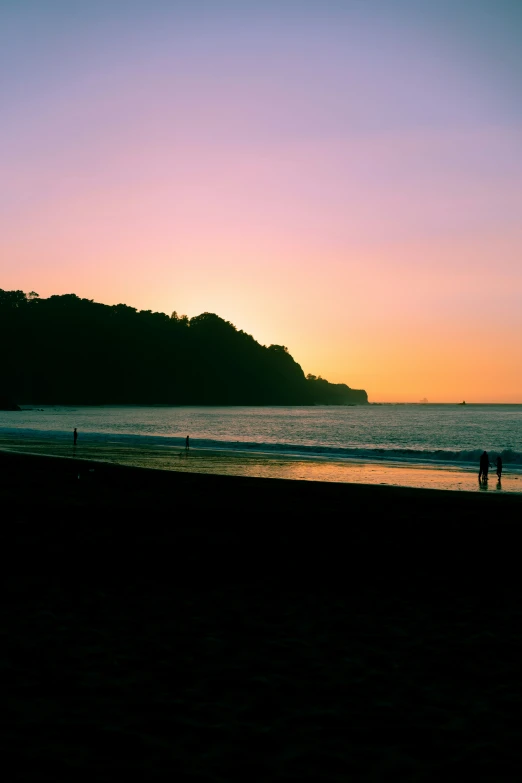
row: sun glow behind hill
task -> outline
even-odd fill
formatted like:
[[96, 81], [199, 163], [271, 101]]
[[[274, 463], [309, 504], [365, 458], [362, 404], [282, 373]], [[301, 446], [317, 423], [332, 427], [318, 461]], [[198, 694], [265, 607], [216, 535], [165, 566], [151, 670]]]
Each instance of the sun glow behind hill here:
[[0, 35], [4, 116], [0, 162], [6, 188], [0, 215], [1, 288], [37, 291], [42, 297], [70, 292], [98, 301], [191, 316], [213, 311], [264, 344], [284, 344], [305, 371], [367, 390], [371, 401], [457, 401], [522, 402], [522, 161], [520, 96], [522, 5], [504, 0], [479, 0], [471, 7], [443, 0], [439, 2], [300, 3], [251, 3], [240, 9], [232, 3], [94, 2], [74, 11], [52, 1], [2, 8]]

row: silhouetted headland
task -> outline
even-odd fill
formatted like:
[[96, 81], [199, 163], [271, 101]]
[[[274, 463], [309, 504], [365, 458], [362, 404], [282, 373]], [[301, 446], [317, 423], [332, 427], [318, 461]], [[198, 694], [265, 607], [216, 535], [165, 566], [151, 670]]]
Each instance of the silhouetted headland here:
[[352, 389], [345, 384], [332, 384], [318, 376], [307, 375], [283, 345], [262, 346], [251, 336], [213, 313], [205, 313], [190, 319], [173, 312], [170, 317], [163, 313], [137, 310], [124, 304], [109, 306], [71, 294], [40, 299], [36, 293], [0, 290], [0, 331], [10, 336], [3, 346], [0, 374], [6, 387], [1, 391], [22, 404], [86, 404], [259, 405], [367, 404], [368, 400], [366, 391]]

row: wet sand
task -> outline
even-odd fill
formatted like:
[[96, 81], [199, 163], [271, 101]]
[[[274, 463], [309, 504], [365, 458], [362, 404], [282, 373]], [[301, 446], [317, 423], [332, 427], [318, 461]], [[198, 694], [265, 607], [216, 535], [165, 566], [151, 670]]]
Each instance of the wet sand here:
[[7, 718], [3, 739], [4, 761], [17, 764], [19, 778], [119, 781], [134, 773], [150, 779], [330, 781], [475, 779], [500, 781], [519, 780], [521, 770], [518, 727], [522, 701], [522, 583], [520, 572], [522, 497], [514, 494], [476, 493], [177, 473], [0, 453], [0, 488], [8, 596], [2, 626], [10, 639], [1, 658]]
[[294, 454], [280, 454], [251, 451], [190, 448], [188, 452], [178, 447], [166, 446], [145, 447], [127, 446], [109, 441], [97, 442], [84, 442], [75, 448], [71, 443], [43, 438], [22, 440], [5, 438], [0, 443], [0, 449], [15, 453], [30, 453], [43, 456], [56, 456], [178, 472], [203, 473], [225, 476], [241, 476], [253, 478], [275, 478], [306, 481], [365, 484], [472, 492], [522, 492], [522, 474], [515, 472], [507, 464], [500, 483], [493, 468], [486, 484], [478, 482], [478, 467], [415, 463], [399, 463], [383, 460], [379, 462], [333, 459], [318, 455], [305, 457]]

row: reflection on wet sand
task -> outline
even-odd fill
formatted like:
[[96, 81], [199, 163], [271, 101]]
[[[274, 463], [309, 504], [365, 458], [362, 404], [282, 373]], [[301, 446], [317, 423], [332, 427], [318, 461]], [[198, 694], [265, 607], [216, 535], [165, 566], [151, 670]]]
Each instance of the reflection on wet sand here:
[[[170, 447], [152, 448], [125, 447], [115, 443], [89, 444], [74, 447], [66, 443], [33, 440], [24, 442], [23, 447], [13, 439], [2, 441], [2, 449], [20, 452], [79, 458], [134, 466], [186, 472], [312, 481], [343, 482], [466, 491], [488, 491], [488, 482], [477, 482], [477, 475], [474, 469], [455, 469], [406, 464], [370, 463], [343, 460], [331, 461], [320, 458], [285, 457], [268, 454], [196, 449], [192, 448], [188, 451]], [[522, 474], [504, 474], [502, 482], [496, 484], [495, 490], [505, 492], [522, 492]]]

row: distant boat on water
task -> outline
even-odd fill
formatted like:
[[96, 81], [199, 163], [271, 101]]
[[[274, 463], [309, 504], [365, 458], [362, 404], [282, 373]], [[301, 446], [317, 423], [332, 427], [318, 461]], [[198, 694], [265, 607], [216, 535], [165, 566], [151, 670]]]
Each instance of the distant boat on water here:
[[463, 400], [462, 402], [457, 404], [461, 405], [466, 405], [466, 402], [464, 401]]

